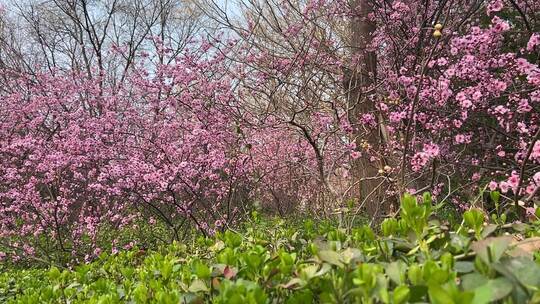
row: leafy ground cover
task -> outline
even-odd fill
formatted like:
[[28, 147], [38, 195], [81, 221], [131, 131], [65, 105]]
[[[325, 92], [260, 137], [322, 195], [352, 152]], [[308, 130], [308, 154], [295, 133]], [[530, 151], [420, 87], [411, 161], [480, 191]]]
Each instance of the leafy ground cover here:
[[308, 220], [301, 223], [262, 218], [254, 212], [251, 221], [237, 231], [229, 230], [210, 238], [202, 237], [189, 243], [176, 243], [153, 250], [134, 249], [113, 254], [103, 253], [95, 261], [70, 268], [7, 270], [0, 274], [0, 302], [7, 303], [275, 303], [394, 303], [418, 302], [445, 303], [540, 303], [540, 220], [524, 224], [485, 223], [485, 214], [474, 209], [464, 213], [462, 223], [451, 228], [431, 217], [431, 203], [428, 195], [419, 200], [407, 195], [402, 201], [399, 219], [386, 219], [375, 233], [370, 227], [361, 225], [348, 229], [326, 222], [318, 223]]

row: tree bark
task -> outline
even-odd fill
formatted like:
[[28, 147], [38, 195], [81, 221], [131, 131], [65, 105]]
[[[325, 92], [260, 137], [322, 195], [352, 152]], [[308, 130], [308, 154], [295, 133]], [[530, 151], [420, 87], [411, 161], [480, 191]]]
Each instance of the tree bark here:
[[348, 77], [345, 77], [345, 89], [348, 93], [348, 105], [353, 109], [350, 113], [350, 121], [356, 126], [354, 137], [358, 149], [362, 152], [362, 156], [352, 162], [353, 180], [357, 185], [355, 193], [360, 208], [364, 209], [369, 217], [376, 220], [388, 211], [388, 204], [384, 203], [385, 182], [383, 177], [377, 178], [380, 169], [384, 167], [384, 159], [378, 159], [372, 160], [371, 157], [382, 147], [379, 127], [364, 127], [359, 120], [362, 115], [370, 113], [378, 120], [374, 99], [370, 99], [370, 95], [375, 93], [374, 89], [377, 73], [377, 53], [370, 49], [373, 35], [376, 29], [376, 24], [367, 17], [374, 10], [369, 0], [351, 0], [351, 4], [356, 13], [350, 22], [351, 44], [352, 56], [351, 65]]

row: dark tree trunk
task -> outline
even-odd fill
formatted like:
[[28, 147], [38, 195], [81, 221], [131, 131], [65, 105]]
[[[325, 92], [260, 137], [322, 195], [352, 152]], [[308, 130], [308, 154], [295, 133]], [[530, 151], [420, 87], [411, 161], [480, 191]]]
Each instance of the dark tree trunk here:
[[[357, 63], [353, 60], [348, 75], [345, 79], [345, 89], [348, 93], [348, 101], [353, 110], [350, 114], [350, 121], [356, 125], [356, 131], [355, 138], [358, 149], [362, 152], [362, 156], [355, 160], [352, 166], [354, 181], [358, 183], [355, 189], [355, 194], [360, 205], [366, 212], [369, 217], [376, 220], [388, 211], [388, 204], [384, 203], [385, 181], [381, 178], [375, 178], [379, 175], [378, 171], [384, 166], [382, 159], [371, 161], [370, 156], [381, 148], [380, 128], [365, 128], [359, 123], [359, 118], [363, 114], [371, 113], [377, 118], [375, 102], [369, 95], [374, 94], [373, 88], [376, 82], [377, 70], [377, 56], [375, 52], [369, 49], [376, 27], [375, 23], [368, 19], [368, 15], [373, 12], [373, 8], [369, 0], [351, 0], [351, 5], [356, 11], [356, 17], [350, 21], [352, 56], [360, 58]], [[368, 144], [370, 153], [366, 153], [366, 144]]]

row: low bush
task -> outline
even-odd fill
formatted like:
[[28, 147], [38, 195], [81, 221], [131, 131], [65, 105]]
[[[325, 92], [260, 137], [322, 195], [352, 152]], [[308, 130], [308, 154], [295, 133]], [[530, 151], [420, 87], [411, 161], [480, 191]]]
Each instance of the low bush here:
[[116, 253], [103, 253], [93, 262], [68, 269], [54, 267], [47, 269], [17, 270], [11, 269], [0, 274], [0, 302], [11, 303], [204, 303], [395, 303], [418, 302], [445, 303], [540, 303], [540, 221], [536, 220], [523, 224], [485, 223], [486, 215], [478, 210], [472, 209], [464, 213], [462, 223], [451, 228], [431, 216], [432, 208], [429, 194], [420, 199], [406, 195], [402, 200], [399, 219], [386, 219], [376, 232], [367, 226], [360, 225], [347, 229], [331, 223], [307, 220], [303, 222], [261, 218], [257, 213], [253, 213], [252, 220], [237, 231], [228, 230], [213, 237], [201, 237], [188, 243], [175, 243], [152, 250], [137, 248]]

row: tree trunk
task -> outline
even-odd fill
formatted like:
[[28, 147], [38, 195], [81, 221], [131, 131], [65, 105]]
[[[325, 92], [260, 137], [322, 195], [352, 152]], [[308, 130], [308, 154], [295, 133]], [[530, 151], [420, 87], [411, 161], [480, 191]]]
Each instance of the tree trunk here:
[[369, 95], [374, 94], [373, 88], [376, 83], [377, 67], [377, 56], [375, 52], [369, 49], [376, 26], [374, 22], [369, 20], [368, 15], [374, 11], [369, 0], [351, 0], [351, 5], [356, 11], [355, 17], [350, 21], [351, 43], [352, 57], [359, 60], [352, 60], [349, 75], [345, 79], [345, 89], [348, 93], [348, 103], [353, 109], [350, 114], [350, 121], [356, 126], [354, 135], [357, 147], [362, 152], [362, 156], [353, 161], [352, 169], [354, 178], [353, 182], [357, 183], [355, 194], [359, 203], [359, 207], [366, 211], [370, 218], [377, 220], [388, 211], [388, 204], [384, 202], [384, 193], [387, 186], [383, 177], [377, 178], [379, 170], [385, 166], [383, 158], [374, 160], [370, 159], [382, 147], [379, 127], [366, 128], [358, 122], [362, 114], [371, 113], [378, 120], [374, 99], [369, 99]]

